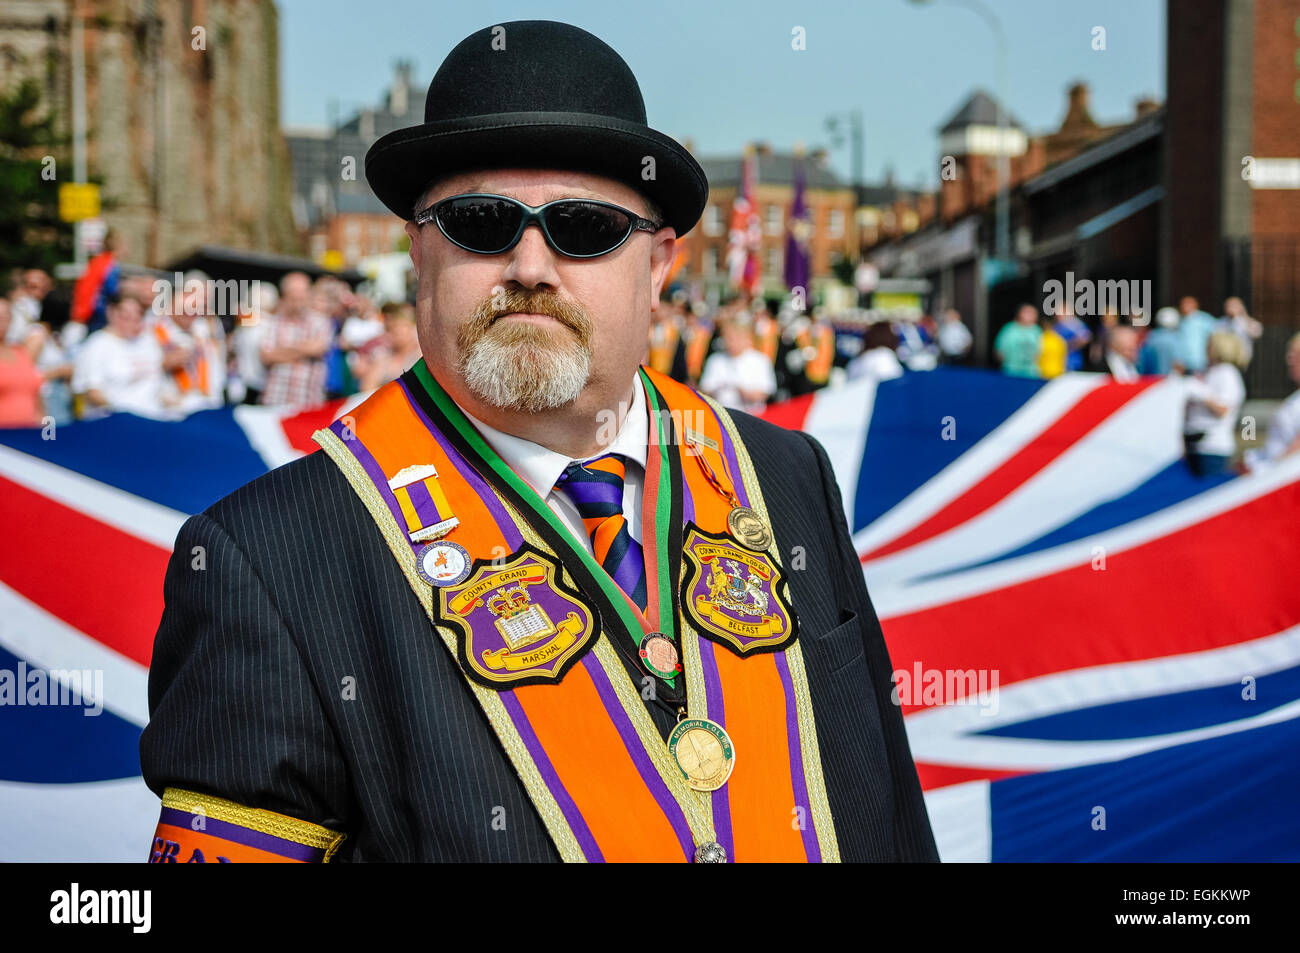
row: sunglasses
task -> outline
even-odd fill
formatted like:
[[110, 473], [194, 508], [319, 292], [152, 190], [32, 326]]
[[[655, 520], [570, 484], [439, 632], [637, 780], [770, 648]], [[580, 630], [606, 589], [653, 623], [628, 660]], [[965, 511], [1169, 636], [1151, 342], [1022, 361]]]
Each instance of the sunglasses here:
[[661, 226], [617, 205], [588, 199], [562, 199], [534, 207], [510, 197], [492, 194], [464, 194], [445, 198], [417, 213], [413, 221], [420, 226], [434, 221], [443, 235], [454, 244], [470, 252], [487, 255], [500, 254], [514, 247], [521, 238], [526, 227], [534, 222], [538, 224], [549, 246], [559, 254], [573, 258], [593, 258], [609, 253], [621, 246], [636, 231], [656, 232]]

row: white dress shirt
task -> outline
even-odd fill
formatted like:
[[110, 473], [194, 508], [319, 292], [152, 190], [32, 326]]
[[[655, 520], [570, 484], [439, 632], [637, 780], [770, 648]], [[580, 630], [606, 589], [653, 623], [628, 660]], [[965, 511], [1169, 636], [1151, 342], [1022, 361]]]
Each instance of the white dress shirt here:
[[633, 401], [621, 423], [614, 441], [601, 452], [577, 460], [520, 437], [504, 433], [485, 424], [461, 408], [465, 415], [492, 448], [514, 472], [535, 489], [573, 536], [589, 553], [593, 551], [591, 541], [576, 507], [568, 495], [555, 489], [555, 484], [570, 462], [585, 462], [610, 453], [618, 453], [627, 458], [623, 501], [623, 509], [631, 537], [641, 543], [642, 491], [646, 464], [649, 430], [647, 402], [640, 376], [638, 374], [633, 389]]

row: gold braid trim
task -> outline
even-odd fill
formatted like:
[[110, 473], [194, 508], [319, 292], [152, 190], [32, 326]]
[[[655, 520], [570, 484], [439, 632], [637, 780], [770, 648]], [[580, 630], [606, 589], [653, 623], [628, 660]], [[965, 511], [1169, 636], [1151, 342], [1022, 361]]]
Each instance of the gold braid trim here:
[[[825, 788], [809, 685], [798, 639], [783, 651], [790, 670], [794, 692], [804, 773], [823, 862], [840, 862], [840, 857], [833, 819]], [[768, 526], [772, 527], [763, 499], [760, 484], [752, 462], [729, 414], [720, 404], [706, 395], [699, 394], [712, 408], [731, 438], [751, 505]], [[773, 529], [773, 538], [767, 553], [781, 566], [780, 551]], [[785, 597], [787, 604], [793, 606], [788, 580], [785, 584]]]
[[[460, 671], [455, 632], [439, 624], [432, 597], [432, 587], [421, 579], [416, 571], [414, 551], [363, 467], [332, 430], [322, 429], [315, 432], [312, 438], [340, 468], [374, 520], [431, 622], [452, 656], [453, 664]], [[563, 860], [567, 862], [585, 862], [586, 858], [574, 834], [496, 692], [465, 678], [478, 700], [544, 823]]]
[[347, 836], [313, 823], [266, 810], [250, 808], [229, 800], [169, 786], [164, 792], [161, 806], [218, 820], [305, 846], [325, 850], [323, 862], [329, 862]]

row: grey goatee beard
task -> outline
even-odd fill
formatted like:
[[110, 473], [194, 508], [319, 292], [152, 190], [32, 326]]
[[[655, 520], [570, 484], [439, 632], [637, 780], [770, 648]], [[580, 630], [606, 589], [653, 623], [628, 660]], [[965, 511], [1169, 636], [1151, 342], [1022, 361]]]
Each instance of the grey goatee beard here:
[[[507, 410], [534, 413], [556, 409], [575, 402], [589, 381], [592, 357], [590, 347], [592, 324], [584, 309], [549, 292], [515, 292], [501, 290], [480, 304], [467, 323], [458, 330], [459, 373], [470, 393], [488, 405]], [[509, 313], [533, 313], [554, 316], [563, 327], [544, 327], [529, 323], [496, 320]]]

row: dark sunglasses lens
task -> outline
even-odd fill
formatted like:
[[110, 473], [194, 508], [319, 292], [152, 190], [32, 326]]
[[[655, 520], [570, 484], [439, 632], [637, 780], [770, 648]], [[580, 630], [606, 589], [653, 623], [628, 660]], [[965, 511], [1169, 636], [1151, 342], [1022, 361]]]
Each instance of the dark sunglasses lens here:
[[439, 225], [447, 236], [459, 244], [476, 251], [491, 253], [504, 250], [518, 230], [522, 215], [520, 207], [507, 201], [485, 198], [457, 198], [440, 205], [436, 214]]
[[546, 226], [556, 246], [562, 253], [573, 256], [594, 256], [613, 250], [629, 235], [633, 221], [625, 214], [613, 208], [581, 201], [570, 201], [554, 205], [544, 213]]

